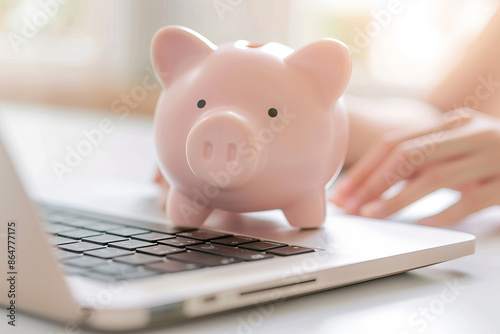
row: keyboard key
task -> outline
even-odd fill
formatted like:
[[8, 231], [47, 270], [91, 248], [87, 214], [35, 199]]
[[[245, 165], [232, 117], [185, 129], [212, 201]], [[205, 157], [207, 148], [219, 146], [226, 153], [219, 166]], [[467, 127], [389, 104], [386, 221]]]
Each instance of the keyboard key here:
[[176, 237], [176, 238], [164, 240], [160, 240], [159, 239], [158, 244], [163, 244], [175, 247], [184, 247], [190, 245], [201, 244], [204, 242], [198, 240]]
[[135, 239], [143, 241], [147, 241], [152, 242], [164, 239], [174, 238], [176, 236], [167, 234], [155, 232], [153, 232], [149, 233], [132, 236], [132, 239]]
[[109, 248], [104, 248], [96, 250], [85, 252], [86, 255], [89, 255], [105, 259], [109, 259], [122, 256], [134, 254], [132, 253], [134, 252], [118, 248], [111, 248], [107, 247]]
[[107, 231], [107, 233], [126, 237], [130, 237], [133, 235], [141, 234], [151, 232], [148, 230], [140, 229], [132, 227], [123, 227], [119, 228]]
[[64, 261], [65, 264], [68, 265], [84, 268], [88, 268], [95, 267], [108, 264], [108, 261], [106, 260], [90, 256], [85, 255], [69, 259]]
[[270, 249], [286, 246], [289, 246], [287, 245], [288, 244], [269, 241], [258, 241], [260, 242], [255, 242], [241, 245], [240, 248], [243, 248], [258, 251], [264, 251]]
[[91, 222], [83, 226], [85, 228], [91, 230], [102, 232], [106, 232], [110, 230], [119, 228], [121, 226], [116, 224], [111, 224], [98, 221], [94, 221], [96, 222]]
[[42, 215], [44, 220], [46, 221], [58, 223], [58, 222], [62, 222], [70, 219], [69, 216], [61, 213], [50, 213], [48, 214], [44, 214]]
[[287, 247], [282, 247], [274, 249], [271, 249], [265, 253], [269, 253], [282, 256], [286, 256], [302, 254], [316, 251], [314, 249], [297, 246], [285, 246]]
[[72, 252], [70, 252], [57, 248], [55, 250], [54, 248], [54, 253], [56, 256], [56, 258], [62, 261], [68, 259], [77, 257], [81, 256], [79, 254]]
[[142, 267], [137, 267], [136, 266], [137, 270], [129, 272], [123, 273], [122, 275], [114, 276], [118, 279], [123, 280], [136, 279], [141, 278], [145, 278], [158, 275], [159, 273], [158, 271], [150, 270], [146, 268]]
[[165, 260], [167, 261], [158, 262], [153, 264], [147, 265], [146, 264], [146, 268], [163, 272], [168, 272], [170, 273], [198, 269], [203, 267], [193, 263], [186, 263], [170, 260]]
[[169, 234], [176, 234], [182, 232], [191, 231], [196, 230], [196, 228], [188, 227], [184, 227], [172, 225], [161, 224], [155, 224], [153, 229], [154, 231]]
[[165, 245], [157, 245], [155, 246], [147, 247], [138, 249], [137, 252], [142, 253], [144, 253], [156, 256], [166, 256], [166, 255], [185, 251], [185, 249], [173, 247]]
[[116, 247], [129, 250], [134, 250], [141, 247], [145, 247], [154, 246], [155, 244], [156, 243], [152, 243], [138, 240], [132, 240], [134, 239], [130, 240], [117, 242], [111, 243], [110, 242], [109, 246], [114, 247]]
[[92, 269], [92, 272], [94, 272], [116, 276], [121, 275], [127, 272], [137, 271], [137, 267], [136, 267], [132, 265], [114, 262], [111, 262], [104, 266], [100, 266]]
[[264, 259], [268, 258], [272, 258], [273, 256], [268, 254], [260, 253], [250, 250], [232, 247], [224, 245], [212, 244], [202, 244], [200, 245], [188, 246], [187, 249], [194, 250], [217, 255], [231, 257], [244, 261], [251, 261]]
[[233, 237], [228, 237], [214, 240], [212, 241], [213, 243], [222, 244], [230, 246], [237, 246], [241, 244], [253, 242], [257, 241], [261, 241], [259, 239], [243, 236], [231, 236]]
[[159, 274], [157, 271], [122, 263], [113, 262], [105, 266], [100, 266], [92, 270], [94, 272], [100, 274], [109, 275], [117, 279], [127, 279], [140, 278], [152, 276]]
[[103, 246], [92, 243], [81, 241], [83, 242], [77, 242], [69, 244], [63, 245], [58, 246], [59, 248], [70, 251], [74, 252], [78, 252], [80, 253], [99, 249], [105, 247]]
[[213, 239], [232, 236], [231, 234], [227, 234], [219, 232], [212, 231], [206, 230], [196, 230], [194, 231], [178, 233], [177, 235], [183, 237], [189, 238], [206, 241]]
[[84, 227], [89, 224], [96, 221], [94, 220], [96, 219], [91, 219], [84, 217], [79, 217], [77, 218], [73, 216], [68, 216], [68, 217], [58, 220], [55, 221], [59, 223], [66, 225], [76, 227], [80, 227], [78, 228]]
[[162, 258], [157, 257], [145, 254], [136, 253], [136, 254], [120, 257], [115, 259], [115, 261], [122, 263], [130, 264], [135, 265], [143, 265], [162, 261]]
[[114, 235], [106, 234], [101, 234], [101, 235], [84, 238], [83, 240], [86, 241], [92, 242], [105, 245], [112, 242], [124, 241], [129, 240], [125, 237], [118, 236]]
[[194, 251], [178, 253], [167, 256], [167, 258], [178, 261], [190, 263], [195, 263], [204, 266], [212, 267], [213, 266], [225, 265], [238, 262], [240, 261], [236, 259], [229, 257], [225, 257]]
[[88, 237], [98, 235], [101, 233], [99, 232], [83, 229], [75, 229], [77, 230], [72, 230], [58, 233], [57, 235], [75, 239], [79, 239]]
[[94, 272], [87, 272], [85, 275], [85, 277], [96, 280], [106, 282], [111, 282], [116, 281], [116, 278], [114, 276], [107, 274], [102, 274]]
[[49, 237], [49, 243], [54, 246], [59, 245], [74, 243], [78, 242], [77, 240], [63, 237], [57, 236], [53, 236]]
[[39, 211], [39, 215], [44, 217], [46, 219], [52, 219], [53, 217], [57, 217], [61, 216], [61, 212], [57, 210], [47, 209], [42, 209], [40, 213]]
[[69, 226], [53, 223], [47, 223], [49, 224], [45, 224], [44, 228], [46, 232], [50, 233], [55, 234], [66, 231], [74, 230], [76, 228]]
[[84, 275], [86, 274], [88, 270], [84, 268], [71, 266], [64, 266], [64, 268], [63, 268], [67, 275]]

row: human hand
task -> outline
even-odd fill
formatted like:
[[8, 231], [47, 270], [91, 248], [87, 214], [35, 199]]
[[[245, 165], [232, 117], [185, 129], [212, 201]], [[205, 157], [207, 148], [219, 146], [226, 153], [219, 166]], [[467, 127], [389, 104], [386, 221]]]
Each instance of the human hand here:
[[[388, 133], [365, 154], [347, 173], [337, 186], [331, 199], [337, 205], [345, 208], [347, 213], [376, 218], [383, 218], [392, 214], [419, 199], [441, 188], [448, 188], [460, 191], [462, 196], [460, 201], [437, 215], [419, 221], [420, 225], [445, 226], [453, 224], [473, 213], [487, 207], [500, 204], [500, 120], [469, 109], [461, 108], [443, 115], [443, 122], [438, 126], [411, 133], [407, 130]], [[381, 194], [399, 181], [407, 181], [402, 190], [394, 196], [388, 199], [382, 198]]]

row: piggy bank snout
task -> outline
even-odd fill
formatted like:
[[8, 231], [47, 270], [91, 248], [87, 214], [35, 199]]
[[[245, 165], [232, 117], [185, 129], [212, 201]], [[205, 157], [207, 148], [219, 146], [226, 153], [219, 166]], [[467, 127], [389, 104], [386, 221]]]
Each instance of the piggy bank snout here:
[[192, 172], [201, 180], [215, 187], [223, 189], [234, 189], [246, 183], [255, 173], [260, 158], [254, 151], [251, 155], [244, 153], [249, 151], [249, 145], [248, 141], [254, 133], [252, 123], [237, 113], [228, 111], [211, 114], [198, 121], [189, 132], [186, 143], [186, 158]]

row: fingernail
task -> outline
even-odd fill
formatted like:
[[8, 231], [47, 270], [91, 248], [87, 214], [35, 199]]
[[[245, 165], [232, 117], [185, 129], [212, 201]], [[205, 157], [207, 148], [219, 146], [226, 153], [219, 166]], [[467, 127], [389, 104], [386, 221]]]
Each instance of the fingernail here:
[[382, 218], [386, 216], [385, 211], [386, 211], [386, 207], [384, 202], [380, 200], [378, 200], [369, 203], [361, 207], [360, 212], [361, 215], [366, 217], [377, 218]]
[[357, 214], [360, 205], [360, 201], [356, 198], [352, 198], [348, 200], [345, 205], [345, 209], [348, 214]]

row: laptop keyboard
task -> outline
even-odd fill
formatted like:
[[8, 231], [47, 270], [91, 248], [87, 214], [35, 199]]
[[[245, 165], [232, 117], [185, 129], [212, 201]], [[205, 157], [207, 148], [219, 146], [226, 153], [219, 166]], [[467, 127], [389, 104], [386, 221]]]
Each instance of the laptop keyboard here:
[[181, 272], [236, 263], [266, 260], [314, 252], [314, 249], [240, 235], [234, 235], [211, 230], [163, 225], [152, 228], [140, 228], [94, 218], [56, 208], [44, 208], [42, 213], [45, 229], [49, 236], [49, 243], [54, 246], [54, 252], [68, 275], [80, 275], [103, 281], [127, 280]]

